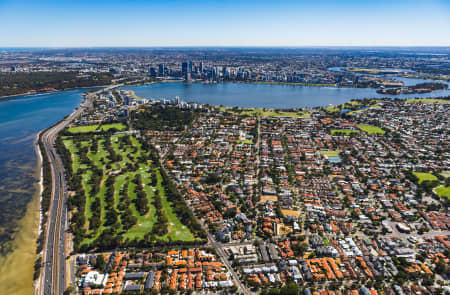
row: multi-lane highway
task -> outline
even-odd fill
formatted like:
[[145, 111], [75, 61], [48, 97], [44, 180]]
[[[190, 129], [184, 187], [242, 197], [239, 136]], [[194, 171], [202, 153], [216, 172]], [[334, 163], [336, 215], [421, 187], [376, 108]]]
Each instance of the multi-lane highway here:
[[50, 207], [48, 214], [48, 223], [43, 257], [44, 265], [44, 270], [41, 285], [41, 294], [62, 294], [65, 289], [65, 238], [67, 214], [66, 193], [66, 186], [64, 176], [64, 170], [61, 159], [57, 152], [55, 147], [56, 137], [59, 131], [66, 127], [74, 118], [81, 114], [82, 108], [80, 107], [69, 116], [58, 124], [49, 129], [43, 134], [42, 139], [45, 151], [47, 154], [51, 169], [52, 179], [52, 195]]
[[39, 294], [45, 295], [58, 294], [63, 294], [66, 287], [66, 265], [65, 261], [66, 253], [66, 233], [68, 228], [67, 217], [67, 204], [66, 185], [64, 175], [64, 169], [62, 160], [57, 152], [55, 145], [58, 133], [63, 129], [74, 119], [80, 115], [84, 109], [92, 106], [93, 97], [100, 92], [113, 88], [115, 86], [111, 86], [88, 95], [86, 100], [71, 114], [63, 120], [43, 133], [42, 138], [44, 150], [40, 152], [47, 154], [51, 169], [52, 181], [52, 192], [46, 230], [46, 238], [43, 250], [43, 271], [40, 280]]

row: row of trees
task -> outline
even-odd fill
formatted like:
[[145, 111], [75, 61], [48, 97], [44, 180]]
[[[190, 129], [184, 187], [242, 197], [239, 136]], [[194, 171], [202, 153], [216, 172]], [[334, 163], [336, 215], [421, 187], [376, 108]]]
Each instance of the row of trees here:
[[131, 114], [132, 120], [133, 118], [135, 128], [143, 130], [165, 130], [170, 129], [180, 131], [184, 130], [185, 126], [191, 124], [195, 117], [195, 113], [189, 110], [184, 110], [173, 107], [162, 105], [157, 105], [143, 111], [137, 112], [132, 112]]
[[121, 216], [121, 222], [124, 230], [128, 230], [129, 229], [137, 223], [137, 218], [132, 212], [130, 208], [131, 201], [128, 195], [128, 182], [125, 182], [120, 192], [120, 197], [118, 206], [118, 210], [122, 211]]
[[[102, 125], [100, 124], [95, 131], [91, 131], [73, 132], [66, 129], [60, 132], [61, 137], [62, 136], [77, 136], [81, 138], [87, 139], [92, 138], [93, 141], [98, 141], [97, 137], [92, 137], [92, 135], [107, 136], [109, 136], [116, 133], [120, 131], [120, 130], [114, 127], [104, 130], [102, 129]], [[126, 121], [111, 120], [107, 122], [110, 124], [116, 123], [120, 123], [126, 126]]]
[[[50, 204], [52, 189], [51, 167], [49, 161], [45, 148], [43, 141], [43, 134], [47, 129], [40, 133], [39, 138], [39, 142], [38, 140], [40, 150], [42, 157], [43, 181], [43, 190], [42, 194], [41, 207], [43, 212], [47, 212], [49, 208]], [[45, 231], [41, 231], [38, 240], [37, 253], [41, 252], [43, 247], [43, 243], [45, 238]], [[47, 215], [43, 214], [42, 224], [45, 224], [47, 220]]]
[[135, 194], [136, 192], [135, 206], [137, 210], [141, 216], [145, 215], [149, 210], [148, 200], [146, 192], [143, 190], [143, 186], [142, 179], [140, 174], [136, 174], [134, 181], [135, 185]]
[[160, 171], [162, 178], [162, 183], [164, 187], [166, 195], [168, 201], [172, 202], [174, 210], [181, 222], [188, 227], [195, 236], [202, 239], [206, 239], [206, 234], [200, 225], [195, 218], [192, 212], [188, 207], [184, 199], [178, 190], [175, 184], [161, 167]]
[[109, 175], [106, 180], [105, 183], [106, 188], [105, 197], [105, 207], [106, 211], [105, 216], [105, 226], [111, 226], [115, 229], [116, 229], [120, 228], [119, 217], [119, 215], [115, 208], [114, 197], [114, 177], [111, 175]]
[[[123, 136], [113, 145], [109, 134], [92, 137], [92, 135], [82, 134], [70, 135], [76, 149], [79, 162], [84, 165], [75, 172], [71, 168], [66, 170], [69, 186], [75, 193], [69, 200], [69, 208], [72, 212], [71, 223], [71, 228], [74, 234], [74, 245], [76, 251], [86, 251], [94, 248], [103, 249], [109, 249], [128, 246], [150, 246], [167, 243], [192, 244], [191, 242], [163, 241], [157, 237], [168, 234], [168, 217], [163, 208], [162, 194], [167, 195], [167, 200], [173, 204], [173, 208], [182, 223], [186, 225], [197, 238], [206, 239], [206, 236], [174, 184], [168, 177], [160, 165], [158, 155], [145, 138], [136, 138], [139, 142], [138, 146], [133, 144], [133, 139], [129, 136]], [[150, 211], [148, 197], [144, 187], [144, 182], [139, 172], [139, 163], [152, 163], [148, 170], [151, 174], [151, 180], [149, 185], [158, 186], [159, 178], [158, 174], [161, 174], [163, 191], [155, 191], [153, 205], [155, 206], [157, 219], [151, 231], [145, 235], [143, 239], [128, 240], [123, 238], [123, 234], [137, 223], [137, 217], [130, 207], [133, 202], [140, 216], [146, 215]], [[107, 169], [123, 160], [121, 154], [116, 152], [117, 148], [126, 151], [134, 148], [134, 152], [142, 151], [132, 161], [138, 161], [138, 163], [128, 163], [120, 168], [121, 172], [137, 172], [132, 179], [134, 192], [136, 193], [136, 198], [131, 200], [129, 196], [129, 184], [130, 179], [126, 179], [119, 193], [115, 192], [117, 173], [109, 173], [105, 180], [104, 167], [100, 167], [91, 160], [90, 154], [95, 154], [99, 152], [100, 144], [107, 153], [107, 158], [100, 159], [100, 164], [106, 164]], [[70, 152], [65, 146], [60, 136], [58, 142], [58, 148], [66, 167], [72, 167], [72, 156]], [[89, 243], [84, 242], [87, 236], [86, 219], [86, 207], [88, 203], [92, 214], [89, 219], [89, 232], [96, 236], [103, 220], [103, 230], [93, 242]], [[82, 177], [86, 172], [89, 176], [87, 190], [85, 190]], [[104, 202], [99, 194], [102, 185], [104, 189]], [[87, 203], [87, 196], [92, 196], [92, 201]], [[82, 144], [87, 141], [89, 145]], [[117, 204], [115, 198], [119, 198]], [[198, 239], [194, 243], [199, 243]]]
[[152, 228], [152, 233], [156, 235], [162, 236], [168, 233], [168, 219], [166, 214], [164, 210], [163, 209], [161, 197], [158, 190], [155, 193], [153, 204], [156, 210], [157, 222], [156, 221]]
[[[64, 144], [61, 136], [57, 137], [56, 146], [66, 168], [65, 172], [68, 184], [72, 191], [74, 191], [74, 195], [68, 199], [68, 208], [72, 213], [70, 223], [70, 227], [74, 237], [74, 250], [79, 250], [81, 244], [87, 234], [85, 226], [86, 222], [86, 207], [87, 201], [86, 192], [82, 184], [82, 179], [81, 175], [84, 173], [85, 169], [79, 169], [76, 174], [73, 173], [72, 168], [73, 163], [71, 153]], [[75, 145], [78, 150], [78, 155], [80, 159], [80, 163], [90, 166], [91, 164], [90, 159], [87, 157], [88, 149], [81, 146], [81, 141], [89, 139], [85, 136], [75, 137], [73, 139]], [[99, 229], [101, 212], [100, 199], [96, 198], [91, 205], [93, 216], [90, 221], [90, 229]], [[94, 191], [98, 191], [101, 179], [97, 177], [92, 183], [90, 194]], [[93, 170], [93, 174], [98, 174], [97, 170]], [[76, 208], [78, 210], [72, 210]]]
[[[71, 220], [71, 227], [74, 234], [75, 250], [80, 251], [84, 251], [95, 247], [104, 248], [121, 246], [123, 242], [122, 233], [125, 232], [137, 223], [137, 219], [130, 208], [131, 202], [128, 193], [128, 182], [126, 180], [118, 195], [120, 197], [117, 209], [115, 205], [115, 176], [110, 173], [104, 182], [104, 203], [103, 205], [99, 194], [104, 172], [103, 167], [99, 167], [89, 158], [89, 154], [98, 153], [100, 141], [107, 152], [107, 161], [104, 158], [100, 159], [101, 164], [107, 162], [106, 169], [111, 169], [111, 163], [122, 162], [122, 156], [116, 152], [112, 145], [110, 135], [105, 133], [103, 137], [81, 134], [71, 135], [71, 138], [77, 151], [77, 155], [80, 163], [87, 166], [87, 168], [78, 168], [74, 176], [72, 169], [67, 169], [67, 175], [71, 189], [75, 191], [75, 195], [69, 199], [69, 209], [73, 212]], [[105, 216], [104, 224], [105, 230], [90, 244], [80, 245], [87, 236], [85, 225], [86, 220], [85, 216], [87, 200], [87, 194], [91, 195], [94, 199], [90, 205], [92, 215], [89, 220], [89, 229], [93, 236], [95, 236], [102, 224], [102, 210], [105, 210], [104, 216]], [[136, 185], [135, 190], [137, 197], [134, 201], [137, 209], [142, 216], [149, 211], [148, 200], [146, 194], [143, 190], [143, 186], [141, 176], [137, 175], [133, 181]], [[72, 167], [72, 157], [70, 151], [67, 150], [61, 138], [59, 138], [58, 148], [63, 158], [66, 167]], [[120, 137], [119, 144], [119, 148], [127, 149], [131, 143], [129, 136]], [[82, 175], [88, 173], [89, 177], [87, 183], [90, 188], [88, 192], [84, 190], [82, 182]], [[139, 165], [127, 165], [124, 170], [128, 170], [137, 171]], [[87, 141], [91, 144], [88, 145], [81, 144]], [[118, 232], [121, 228], [121, 223], [123, 232]]]

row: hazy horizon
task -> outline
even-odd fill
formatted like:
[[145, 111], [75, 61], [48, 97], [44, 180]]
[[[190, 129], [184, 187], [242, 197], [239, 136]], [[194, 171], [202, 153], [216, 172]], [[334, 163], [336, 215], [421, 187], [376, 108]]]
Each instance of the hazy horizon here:
[[256, 45], [250, 46], [244, 46], [224, 45], [216, 46], [212, 45], [208, 46], [198, 46], [194, 45], [190, 46], [185, 46], [181, 45], [177, 46], [127, 46], [114, 45], [110, 46], [0, 46], [0, 50], [50, 50], [79, 49], [93, 49], [91, 50], [100, 49], [151, 49], [149, 50], [158, 49], [185, 49], [189, 50], [200, 49], [267, 49], [294, 50], [306, 49], [329, 50], [402, 50], [425, 50], [429, 49], [434, 51], [439, 50], [450, 51], [450, 45], [443, 45], [411, 46], [355, 46], [348, 46], [344, 45], [338, 46], [329, 46], [325, 45], [321, 46], [306, 45], [302, 46], [285, 46], [281, 45], [277, 46], [260, 46]]

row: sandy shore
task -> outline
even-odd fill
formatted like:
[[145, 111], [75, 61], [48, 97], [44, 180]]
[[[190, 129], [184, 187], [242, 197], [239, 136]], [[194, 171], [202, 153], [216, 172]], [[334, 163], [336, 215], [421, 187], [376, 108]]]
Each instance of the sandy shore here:
[[40, 224], [40, 199], [42, 186], [41, 166], [42, 162], [39, 154], [35, 169], [35, 178], [41, 181], [34, 184], [33, 198], [27, 206], [27, 210], [24, 216], [19, 222], [18, 231], [12, 242], [15, 248], [13, 252], [4, 257], [0, 256], [0, 284], [2, 287], [2, 294], [28, 295], [34, 293], [33, 281], [34, 265], [36, 258], [36, 243], [38, 236]]

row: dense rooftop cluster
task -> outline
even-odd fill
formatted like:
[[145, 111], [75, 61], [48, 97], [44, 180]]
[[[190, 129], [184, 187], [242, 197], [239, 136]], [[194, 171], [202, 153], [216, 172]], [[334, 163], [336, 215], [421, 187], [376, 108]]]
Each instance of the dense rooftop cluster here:
[[[197, 220], [208, 232], [208, 247], [214, 248], [218, 254], [216, 272], [206, 270], [206, 280], [201, 283], [203, 289], [235, 286], [237, 292], [248, 294], [255, 292], [279, 294], [301, 288], [305, 294], [438, 294], [448, 289], [450, 248], [449, 196], [450, 144], [449, 104], [445, 100], [438, 103], [409, 100], [363, 100], [351, 102], [357, 111], [345, 112], [322, 108], [314, 109], [304, 116], [287, 112], [259, 115], [248, 110], [203, 106], [194, 108], [179, 101], [168, 103], [147, 102], [132, 109], [138, 115], [161, 107], [169, 118], [187, 110], [193, 112], [182, 128], [176, 128], [167, 121], [157, 125], [138, 124], [146, 141], [158, 153], [162, 167], [173, 181]], [[182, 270], [189, 261], [182, 252], [175, 251], [164, 259], [172, 277], [167, 284], [171, 290], [186, 291], [189, 275]], [[155, 277], [164, 273], [160, 265], [152, 265]], [[192, 274], [191, 281], [197, 280], [197, 274]], [[130, 117], [146, 118], [145, 114]]]
[[[288, 49], [276, 48], [184, 48], [173, 49], [146, 48], [136, 49], [130, 48], [102, 50], [81, 48], [79, 49], [56, 49], [0, 51], [0, 73], [14, 74], [56, 72], [72, 72], [87, 76], [95, 74], [110, 74], [114, 76], [111, 82], [124, 83], [142, 81], [171, 80], [197, 80], [206, 82], [235, 81], [282, 83], [296, 83], [312, 85], [328, 85], [349, 87], [378, 87], [382, 86], [393, 87], [403, 86], [402, 82], [392, 78], [401, 76], [449, 80], [448, 51], [436, 49], [415, 54], [409, 51], [379, 49], [372, 52], [364, 49], [310, 48], [292, 48]], [[384, 70], [374, 73], [386, 76], [376, 76], [363, 70], [368, 68], [380, 68]], [[336, 70], [337, 67], [351, 67], [362, 70], [353, 72]], [[413, 72], [403, 69], [413, 69]]]
[[186, 250], [171, 250], [164, 252], [121, 252], [115, 251], [97, 255], [80, 255], [77, 259], [79, 270], [79, 286], [83, 294], [115, 294], [133, 292], [150, 294], [162, 292], [174, 292], [179, 291], [183, 292], [213, 289], [233, 289], [234, 284], [224, 266], [209, 249], [193, 249]]

